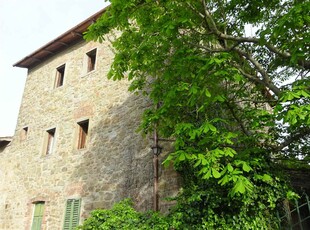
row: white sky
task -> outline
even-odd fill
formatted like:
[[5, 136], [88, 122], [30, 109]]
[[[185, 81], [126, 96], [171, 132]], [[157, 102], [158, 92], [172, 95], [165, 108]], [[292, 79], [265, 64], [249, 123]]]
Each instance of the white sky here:
[[14, 67], [12, 65], [39, 48], [105, 7], [108, 3], [103, 0], [0, 0], [0, 136], [10, 136], [14, 135], [18, 114], [27, 73], [27, 69]]

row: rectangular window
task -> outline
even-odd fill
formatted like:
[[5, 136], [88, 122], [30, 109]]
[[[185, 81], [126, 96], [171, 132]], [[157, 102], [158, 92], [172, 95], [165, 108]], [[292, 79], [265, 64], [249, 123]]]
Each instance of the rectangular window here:
[[68, 199], [66, 205], [65, 213], [63, 230], [72, 230], [79, 225], [80, 208], [81, 200], [79, 199]]
[[40, 230], [41, 228], [43, 218], [44, 210], [44, 204], [46, 204], [42, 201], [43, 202], [38, 202], [33, 205], [35, 205], [34, 209], [33, 220], [31, 230]]
[[61, 65], [63, 66], [58, 67], [56, 72], [55, 87], [56, 88], [62, 86], [64, 82], [65, 66], [66, 65]]
[[53, 150], [54, 145], [55, 137], [56, 128], [54, 128], [46, 131], [47, 133], [47, 139], [46, 154], [47, 155], [51, 154]]
[[21, 137], [22, 140], [26, 140], [27, 139], [28, 131], [28, 127], [24, 127], [22, 130]]
[[89, 122], [89, 120], [84, 120], [86, 121], [78, 122], [78, 149], [81, 149], [86, 147], [87, 138], [88, 134]]
[[87, 53], [87, 72], [90, 72], [94, 70], [95, 69], [96, 59], [96, 53], [97, 49], [95, 49]]

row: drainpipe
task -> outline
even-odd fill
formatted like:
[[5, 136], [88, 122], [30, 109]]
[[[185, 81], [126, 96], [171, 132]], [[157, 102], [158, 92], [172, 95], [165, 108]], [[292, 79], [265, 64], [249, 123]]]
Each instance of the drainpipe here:
[[158, 185], [158, 161], [158, 155], [160, 154], [156, 154], [155, 148], [157, 148], [158, 151], [158, 137], [156, 129], [154, 131], [154, 146], [153, 151], [154, 155], [153, 158], [154, 176], [154, 211], [159, 211], [159, 202]]
[[[153, 153], [153, 159], [154, 177], [154, 195], [153, 193], [154, 198], [153, 198], [154, 200], [153, 205], [154, 203], [154, 208], [153, 206], [154, 211], [159, 211], [159, 203], [158, 184], [158, 180], [159, 174], [158, 176], [159, 165], [159, 161], [158, 157], [160, 154], [162, 149], [158, 144], [158, 137], [157, 128], [155, 125], [154, 132], [154, 140], [152, 148], [151, 146]], [[157, 107], [158, 109], [158, 104]]]

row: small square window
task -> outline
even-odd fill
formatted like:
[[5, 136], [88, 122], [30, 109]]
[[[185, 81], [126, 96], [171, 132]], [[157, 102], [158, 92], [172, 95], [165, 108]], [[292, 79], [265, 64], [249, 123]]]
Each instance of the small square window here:
[[79, 122], [78, 125], [78, 144], [77, 148], [79, 149], [86, 148], [86, 145], [88, 133], [89, 124], [89, 120], [84, 120], [86, 121]]
[[94, 70], [95, 69], [96, 59], [96, 53], [97, 49], [95, 49], [91, 51], [86, 54], [87, 56], [87, 72], [90, 72]]
[[55, 70], [57, 70], [56, 72], [55, 87], [55, 88], [60, 87], [62, 86], [64, 82], [65, 66], [66, 65], [63, 65], [59, 67]]
[[51, 129], [46, 131], [47, 135], [47, 140], [46, 151], [46, 155], [48, 155], [52, 153], [53, 151], [54, 144], [55, 140], [55, 136], [56, 128]]

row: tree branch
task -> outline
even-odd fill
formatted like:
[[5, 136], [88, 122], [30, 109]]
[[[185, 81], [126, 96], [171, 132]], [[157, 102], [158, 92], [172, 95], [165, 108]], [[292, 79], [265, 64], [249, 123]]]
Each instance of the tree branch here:
[[279, 96], [281, 92], [279, 88], [274, 85], [270, 78], [268, 74], [264, 69], [259, 62], [248, 53], [236, 47], [233, 49], [238, 53], [243, 56], [252, 63], [260, 74], [262, 75], [263, 79], [262, 83], [274, 93], [275, 95]]
[[221, 34], [221, 33], [217, 28], [216, 24], [213, 19], [210, 13], [207, 8], [207, 6], [205, 0], [202, 0], [202, 2], [204, 10], [204, 18], [208, 26], [213, 33], [217, 35]]
[[233, 66], [239, 70], [242, 75], [243, 75], [251, 81], [255, 83], [257, 83], [263, 86], [266, 86], [264, 82], [265, 81], [263, 81], [259, 78], [255, 76], [245, 72], [242, 67], [241, 67], [237, 64], [233, 64]]
[[277, 151], [280, 151], [291, 144], [292, 143], [297, 140], [308, 135], [310, 135], [310, 127], [306, 127], [308, 128], [301, 129], [299, 133], [296, 133], [292, 135], [287, 138], [278, 146], [276, 148]]
[[[217, 27], [215, 22], [212, 17], [211, 13], [208, 11], [207, 6], [205, 0], [201, 0], [202, 3], [204, 8], [204, 16], [202, 16], [200, 12], [199, 14], [202, 18], [203, 17], [206, 22], [208, 27], [214, 35], [221, 39], [233, 41], [240, 43], [250, 43], [259, 44], [261, 43], [261, 39], [254, 37], [242, 37], [234, 36], [224, 33], [221, 32]], [[288, 59], [292, 56], [289, 52], [285, 51], [281, 51], [280, 49], [264, 40], [264, 45], [269, 51], [278, 55], [283, 58]], [[305, 60], [299, 60], [298, 59], [297, 64], [305, 69], [310, 69], [310, 62]]]
[[229, 102], [224, 103], [226, 104], [228, 108], [232, 115], [239, 125], [244, 134], [247, 134], [245, 135], [249, 136], [251, 135], [250, 131], [247, 130], [241, 119], [239, 119], [239, 118], [234, 111], [233, 107], [231, 106]]

